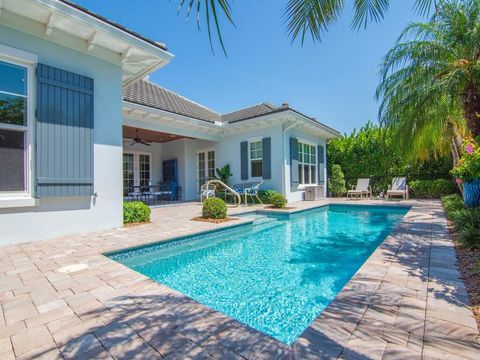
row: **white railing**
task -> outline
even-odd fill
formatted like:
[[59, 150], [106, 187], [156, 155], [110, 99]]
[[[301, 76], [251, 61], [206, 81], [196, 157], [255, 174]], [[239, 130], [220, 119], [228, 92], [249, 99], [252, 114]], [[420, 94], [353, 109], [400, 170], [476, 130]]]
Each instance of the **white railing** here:
[[208, 199], [210, 197], [215, 196], [216, 188], [217, 190], [217, 185], [219, 185], [229, 192], [236, 198], [235, 205], [236, 207], [240, 206], [241, 202], [241, 198], [240, 194], [221, 181], [216, 179], [213, 179], [208, 181], [208, 182], [201, 186], [201, 201], [203, 202], [204, 199]]

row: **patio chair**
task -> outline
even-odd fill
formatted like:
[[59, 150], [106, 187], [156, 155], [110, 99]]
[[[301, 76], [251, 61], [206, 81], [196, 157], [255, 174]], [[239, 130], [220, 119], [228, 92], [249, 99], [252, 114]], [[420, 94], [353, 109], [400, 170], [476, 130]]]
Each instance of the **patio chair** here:
[[263, 203], [259, 197], [258, 194], [260, 187], [263, 183], [263, 181], [261, 182], [255, 182], [241, 183], [233, 185], [232, 187], [240, 196], [244, 197], [245, 205], [248, 205], [248, 197], [251, 197], [254, 202], [256, 198], [263, 206]]
[[372, 195], [371, 186], [369, 185], [370, 179], [371, 178], [360, 178], [357, 180], [357, 184], [355, 187], [353, 184], [351, 189], [347, 191], [347, 198], [350, 197], [352, 198], [353, 196], [362, 198], [364, 194], [369, 199]]
[[409, 189], [407, 183], [407, 178], [405, 177], [394, 177], [392, 180], [392, 184], [387, 191], [387, 199], [388, 201], [390, 197], [395, 196], [402, 196], [403, 201], [404, 200], [408, 200], [409, 198]]
[[208, 182], [204, 184], [202, 184], [200, 190], [200, 198], [201, 202], [210, 197], [215, 197], [216, 195], [216, 185], [214, 184], [208, 184]]

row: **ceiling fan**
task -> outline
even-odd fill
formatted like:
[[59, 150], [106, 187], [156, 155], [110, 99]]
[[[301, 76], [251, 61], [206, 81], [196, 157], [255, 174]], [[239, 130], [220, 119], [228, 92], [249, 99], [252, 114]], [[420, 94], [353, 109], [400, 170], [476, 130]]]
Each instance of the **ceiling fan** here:
[[143, 140], [139, 137], [139, 131], [140, 130], [136, 129], [136, 137], [131, 140], [133, 140], [130, 146], [132, 146], [136, 144], [140, 144], [144, 145], [149, 146], [151, 145], [151, 141]]

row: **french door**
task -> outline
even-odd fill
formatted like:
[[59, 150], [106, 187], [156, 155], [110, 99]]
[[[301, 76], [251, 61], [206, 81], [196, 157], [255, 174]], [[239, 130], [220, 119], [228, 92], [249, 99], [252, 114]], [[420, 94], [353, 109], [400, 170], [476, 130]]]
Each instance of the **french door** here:
[[198, 194], [200, 194], [200, 190], [202, 185], [204, 185], [207, 181], [215, 178], [215, 154], [214, 150], [207, 150], [205, 151], [201, 151], [197, 153], [197, 184]]
[[151, 154], [145, 153], [123, 153], [123, 190], [124, 196], [127, 196], [129, 192], [136, 191], [139, 189], [147, 187], [151, 184]]

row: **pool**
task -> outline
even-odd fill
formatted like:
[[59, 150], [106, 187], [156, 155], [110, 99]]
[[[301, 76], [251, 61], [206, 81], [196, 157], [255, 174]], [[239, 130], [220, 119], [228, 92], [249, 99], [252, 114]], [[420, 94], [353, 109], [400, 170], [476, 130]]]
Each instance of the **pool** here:
[[109, 257], [210, 307], [232, 318], [288, 344], [293, 343], [318, 315], [323, 311], [369, 256], [406, 214], [409, 208], [392, 206], [331, 205], [291, 215], [257, 215], [253, 223], [228, 229], [109, 254]]

